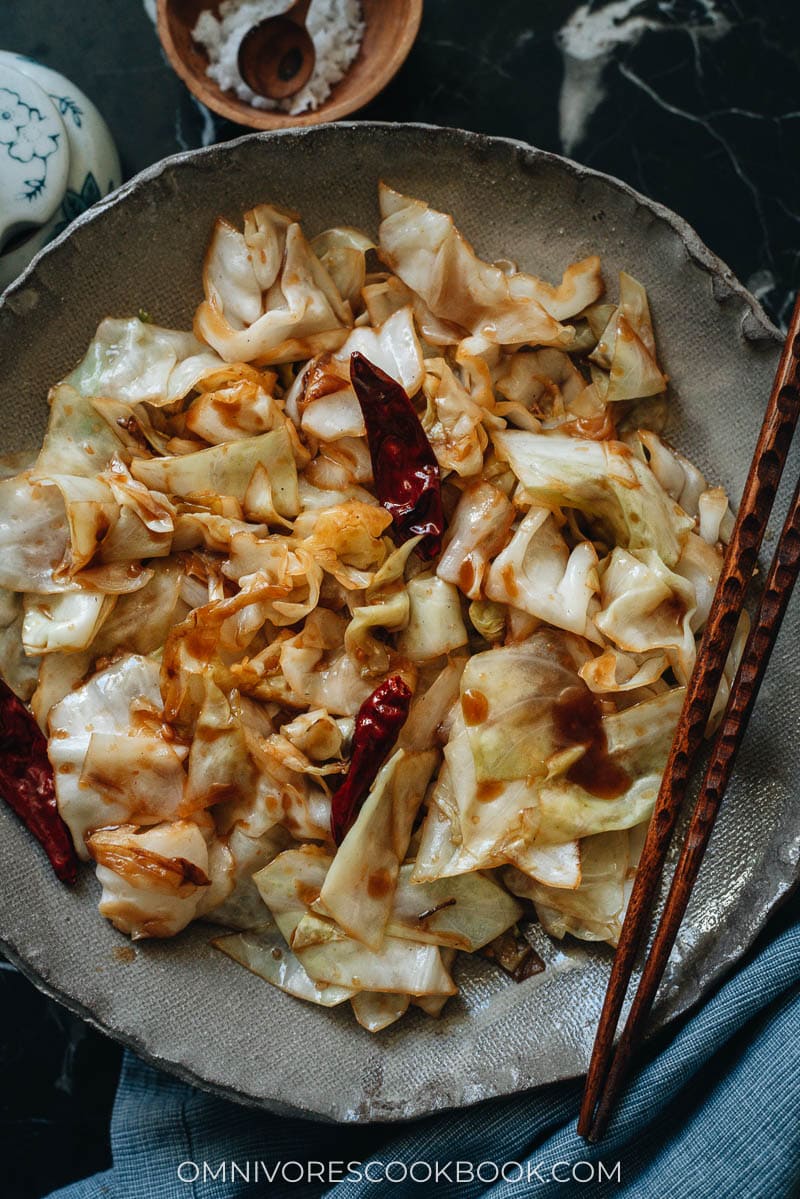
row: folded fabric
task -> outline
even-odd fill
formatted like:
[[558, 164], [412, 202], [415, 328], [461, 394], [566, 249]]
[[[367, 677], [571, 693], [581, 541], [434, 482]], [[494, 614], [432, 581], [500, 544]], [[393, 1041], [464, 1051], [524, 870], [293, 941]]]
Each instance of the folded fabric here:
[[573, 1081], [405, 1124], [345, 1126], [278, 1117], [216, 1098], [156, 1071], [130, 1053], [126, 1053], [111, 1124], [112, 1169], [54, 1192], [52, 1199], [229, 1199], [240, 1196], [347, 1199], [368, 1194], [402, 1196], [424, 1194], [502, 1199], [543, 1193], [636, 1199], [788, 1199], [800, 1192], [800, 905], [796, 900], [779, 914], [742, 965], [694, 1015], [661, 1034], [650, 1047], [601, 1145], [589, 1147], [574, 1130], [582, 1083]]

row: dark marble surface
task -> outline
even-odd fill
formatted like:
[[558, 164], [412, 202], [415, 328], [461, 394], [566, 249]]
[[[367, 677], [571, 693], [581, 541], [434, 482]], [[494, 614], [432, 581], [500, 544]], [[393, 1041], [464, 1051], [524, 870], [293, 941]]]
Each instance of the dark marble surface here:
[[[427, 0], [420, 37], [399, 77], [359, 116], [384, 120], [420, 120], [520, 138], [618, 176], [682, 214], [760, 298], [776, 321], [785, 322], [800, 281], [800, 5], [794, 0], [598, 0], [579, 5], [572, 0]], [[7, 964], [0, 971], [0, 1136], [4, 1165], [1, 1193], [15, 1199], [45, 1195], [56, 1186], [108, 1164], [107, 1124], [119, 1060], [118, 1048], [42, 997]], [[173, 152], [236, 136], [243, 130], [211, 116], [197, 104], [167, 66], [141, 0], [0, 0], [0, 47], [25, 53], [67, 74], [94, 99], [112, 128], [128, 175]]]

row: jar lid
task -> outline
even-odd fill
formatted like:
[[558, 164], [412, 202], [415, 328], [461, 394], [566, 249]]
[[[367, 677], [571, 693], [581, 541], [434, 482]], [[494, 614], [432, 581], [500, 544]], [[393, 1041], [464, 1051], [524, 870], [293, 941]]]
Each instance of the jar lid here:
[[46, 223], [58, 209], [66, 191], [69, 166], [69, 148], [65, 129], [57, 110], [47, 94], [33, 79], [0, 62], [0, 251], [16, 238]]

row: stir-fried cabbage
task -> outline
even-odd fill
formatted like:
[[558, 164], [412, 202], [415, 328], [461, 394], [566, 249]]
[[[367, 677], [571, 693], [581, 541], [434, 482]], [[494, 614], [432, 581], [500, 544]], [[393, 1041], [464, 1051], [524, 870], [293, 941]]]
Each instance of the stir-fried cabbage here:
[[616, 546], [603, 572], [601, 583], [601, 610], [595, 616], [595, 625], [609, 641], [624, 651], [639, 654], [663, 650], [679, 681], [685, 683], [691, 673], [695, 657], [695, 643], [692, 621], [696, 608], [695, 589], [688, 580], [670, 571], [652, 549], [630, 552]]
[[63, 501], [57, 488], [51, 484], [34, 481], [27, 473], [0, 482], [0, 585], [10, 591], [38, 595], [68, 591], [75, 585], [66, 577], [67, 557], [70, 540]]
[[507, 459], [531, 500], [553, 507], [572, 507], [603, 522], [614, 541], [631, 550], [653, 549], [669, 567], [675, 564], [694, 522], [667, 494], [654, 475], [623, 443], [556, 436], [546, 437], [519, 431], [503, 431], [495, 434], [495, 444], [500, 455]]
[[655, 359], [655, 341], [646, 291], [640, 283], [622, 271], [619, 277], [619, 304], [610, 314], [607, 324], [591, 356], [592, 361], [608, 369], [608, 376], [601, 375], [595, 376], [595, 384], [606, 404], [652, 396], [665, 390], [667, 382]]
[[491, 483], [482, 481], [465, 489], [451, 518], [448, 541], [437, 568], [439, 578], [458, 586], [463, 594], [474, 600], [481, 599], [490, 563], [505, 546], [514, 517], [514, 509], [502, 491]]
[[331, 865], [320, 893], [319, 903], [344, 931], [373, 950], [380, 949], [391, 914], [399, 870], [408, 850], [413, 824], [438, 756], [433, 750], [413, 755], [399, 748], [380, 772], [355, 822], [343, 841]]
[[243, 233], [218, 219], [204, 266], [205, 299], [195, 314], [195, 333], [228, 362], [284, 363], [306, 358], [315, 353], [340, 347], [353, 320], [349, 302], [342, 298], [332, 277], [307, 242], [298, 223], [285, 213], [263, 204], [245, 215]]
[[[733, 522], [726, 494], [643, 422], [643, 402], [669, 404], [646, 289], [623, 271], [606, 302], [600, 258], [565, 264], [560, 281], [547, 282], [505, 260], [482, 261], [446, 214], [381, 184], [378, 236], [340, 225], [307, 240], [296, 213], [265, 204], [213, 229], [192, 333], [125, 316], [103, 320], [80, 365], [51, 391], [48, 428], [40, 451], [0, 463], [0, 672], [47, 734], [58, 807], [80, 857], [96, 865], [103, 915], [132, 938], [174, 936], [195, 919], [223, 928], [212, 944], [288, 995], [325, 1007], [349, 1002], [360, 1026], [377, 1033], [416, 1007], [436, 1017], [457, 988], [451, 972], [458, 953], [474, 953], [510, 932], [534, 907], [546, 932], [614, 944]], [[719, 721], [748, 629], [741, 623], [709, 725]]]
[[102, 322], [82, 362], [66, 381], [84, 397], [109, 397], [130, 404], [145, 402], [159, 407], [182, 399], [210, 375], [218, 375], [225, 365], [219, 356], [189, 333], [161, 328], [134, 318], [119, 319], [109, 318]]
[[299, 508], [296, 467], [291, 445], [284, 425], [257, 438], [237, 440], [188, 454], [134, 461], [133, 476], [152, 491], [165, 492], [182, 499], [202, 501], [203, 496], [229, 497], [246, 506], [248, 488], [256, 468], [261, 465], [266, 471], [275, 508], [281, 515], [296, 516]]
[[597, 553], [590, 541], [581, 542], [570, 552], [550, 510], [533, 505], [527, 512], [507, 546], [496, 556], [486, 578], [485, 592], [490, 599], [512, 605], [555, 626], [594, 640], [598, 638], [589, 612], [597, 588]]
[[24, 614], [22, 628], [22, 642], [25, 652], [34, 656], [59, 651], [85, 649], [94, 641], [114, 605], [116, 597], [81, 590], [49, 596], [26, 596], [24, 602]]
[[0, 589], [0, 675], [20, 699], [29, 700], [35, 691], [41, 664], [40, 657], [23, 645], [23, 596], [10, 591]]
[[616, 946], [620, 934], [627, 896], [626, 885], [635, 868], [637, 858], [631, 853], [630, 838], [628, 832], [608, 832], [586, 837], [581, 842], [581, 864], [582, 876], [580, 886], [572, 890], [548, 887], [513, 867], [508, 868], [503, 875], [505, 883], [513, 893], [534, 902], [540, 921], [548, 933], [561, 939], [567, 932], [588, 941], [606, 941]]
[[595, 258], [571, 266], [557, 289], [519, 271], [506, 275], [500, 268], [481, 261], [454, 225], [451, 217], [381, 184], [380, 195], [382, 221], [379, 233], [379, 249], [385, 262], [411, 290], [419, 295], [434, 315], [500, 344], [565, 345], [571, 340], [571, 330], [558, 322], [576, 314], [598, 297], [602, 290], [599, 259]]
[[[152, 659], [130, 654], [92, 676], [80, 687], [73, 689], [49, 711], [49, 755], [54, 771], [59, 809], [70, 830], [78, 854], [85, 857], [85, 837], [91, 830], [119, 823], [150, 824], [176, 815], [182, 792], [177, 778], [182, 774], [181, 753], [185, 756], [185, 748], [165, 737], [161, 722], [162, 701], [159, 686], [159, 667]], [[131, 778], [131, 770], [135, 768], [138, 778]]]
[[408, 624], [398, 638], [398, 648], [413, 661], [420, 662], [438, 658], [465, 645], [468, 638], [462, 615], [458, 591], [455, 585], [437, 576], [418, 576], [408, 581], [407, 590], [410, 606]]
[[194, 917], [204, 889], [210, 885], [208, 844], [199, 825], [187, 819], [145, 828], [127, 825], [98, 829], [89, 835], [86, 842], [89, 853], [97, 865], [97, 875], [103, 889], [99, 905], [99, 911], [134, 939], [171, 936], [182, 930]]
[[259, 976], [290, 995], [324, 1007], [336, 1006], [355, 996], [356, 990], [315, 983], [297, 958], [288, 947], [274, 924], [266, 922], [257, 929], [228, 936], [217, 937], [211, 942], [214, 946]]

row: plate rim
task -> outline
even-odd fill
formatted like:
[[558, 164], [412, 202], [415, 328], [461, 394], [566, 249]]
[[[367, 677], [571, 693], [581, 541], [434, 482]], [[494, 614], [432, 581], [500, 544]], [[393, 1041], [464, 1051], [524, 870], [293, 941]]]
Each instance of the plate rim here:
[[[578, 180], [597, 180], [641, 206], [670, 228], [682, 242], [692, 263], [712, 280], [711, 298], [718, 306], [735, 296], [745, 307], [740, 324], [743, 339], [749, 343], [766, 343], [777, 349], [784, 338], [755, 296], [741, 283], [727, 263], [710, 250], [690, 223], [663, 204], [650, 198], [618, 178], [551, 151], [541, 149], [522, 140], [429, 123], [343, 120], [304, 127], [252, 132], [228, 141], [174, 153], [143, 169], [81, 215], [36, 254], [23, 272], [0, 294], [0, 309], [13, 308], [16, 295], [23, 293], [42, 261], [65, 245], [77, 230], [104, 218], [104, 214], [171, 170], [224, 155], [249, 142], [273, 143], [276, 139], [303, 140], [339, 135], [384, 136], [400, 131], [459, 140], [466, 150], [491, 152], [497, 146], [511, 151], [516, 169], [523, 172], [544, 164]], [[256, 1096], [216, 1080], [210, 1081], [184, 1062], [168, 1061], [150, 1050], [137, 1034], [113, 1027], [68, 991], [43, 976], [39, 969], [28, 960], [23, 949], [0, 931], [0, 950], [39, 991], [59, 1003], [94, 1028], [134, 1052], [147, 1063], [203, 1091], [247, 1107], [329, 1123], [400, 1123], [432, 1115], [439, 1111], [470, 1107], [488, 1100], [462, 1097], [439, 1106], [434, 1103], [412, 1114], [394, 1109], [377, 1117], [334, 1112], [330, 1103], [325, 1109], [295, 1108], [278, 1095]], [[759, 911], [756, 926], [739, 940], [735, 957], [714, 967], [699, 986], [693, 979], [687, 979], [677, 997], [650, 1027], [649, 1036], [691, 1011], [735, 969], [763, 931], [771, 916], [797, 889], [800, 878], [796, 871]], [[569, 1071], [531, 1088], [500, 1090], [491, 1098], [495, 1100], [582, 1076], [582, 1072]]]
[[[783, 335], [769, 317], [758, 299], [741, 282], [727, 263], [710, 249], [690, 223], [671, 209], [646, 195], [617, 177], [580, 163], [566, 156], [542, 149], [520, 139], [482, 133], [455, 126], [441, 126], [423, 122], [404, 122], [342, 120], [309, 126], [249, 132], [228, 141], [176, 152], [143, 169], [80, 214], [56, 237], [39, 250], [23, 271], [0, 295], [1, 310], [24, 285], [43, 259], [66, 242], [76, 230], [92, 223], [143, 185], [157, 179], [171, 168], [233, 150], [247, 142], [304, 139], [346, 130], [366, 133], [411, 130], [436, 136], [455, 135], [473, 146], [502, 144], [513, 149], [524, 167], [526, 158], [549, 163], [579, 179], [588, 178], [600, 180], [635, 201], [673, 229], [687, 248], [693, 261], [709, 275], [722, 280], [730, 292], [745, 302], [768, 340], [783, 341]], [[745, 330], [744, 335], [749, 341], [754, 339], [753, 332]], [[714, 293], [713, 299], [719, 304], [725, 297]]]

